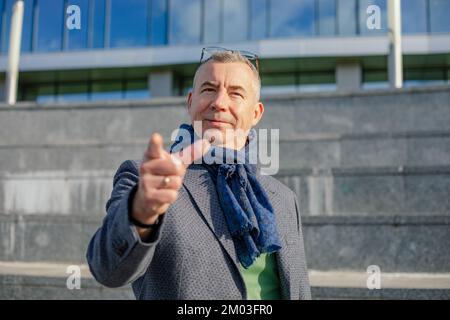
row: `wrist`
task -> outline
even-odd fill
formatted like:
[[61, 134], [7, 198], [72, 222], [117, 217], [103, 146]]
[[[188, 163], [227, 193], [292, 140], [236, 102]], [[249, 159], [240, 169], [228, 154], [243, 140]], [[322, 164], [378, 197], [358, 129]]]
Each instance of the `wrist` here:
[[154, 227], [158, 225], [159, 215], [156, 214], [152, 215], [146, 214], [144, 210], [142, 210], [142, 206], [140, 205], [138, 188], [135, 188], [130, 196], [134, 197], [130, 200], [129, 213], [128, 215], [130, 222], [135, 225], [141, 228], [149, 228]]
[[156, 219], [152, 221], [147, 221], [144, 223], [137, 219], [131, 214], [129, 217], [130, 222], [134, 225], [140, 228], [144, 229], [148, 229], [157, 227], [160, 223], [160, 221], [159, 217], [156, 217]]

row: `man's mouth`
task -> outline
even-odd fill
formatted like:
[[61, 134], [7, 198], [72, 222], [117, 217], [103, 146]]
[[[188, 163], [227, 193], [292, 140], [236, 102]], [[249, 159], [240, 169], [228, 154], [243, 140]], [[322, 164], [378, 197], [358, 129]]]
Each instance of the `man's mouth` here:
[[207, 121], [211, 124], [214, 125], [220, 125], [231, 124], [227, 121], [216, 119], [204, 119]]

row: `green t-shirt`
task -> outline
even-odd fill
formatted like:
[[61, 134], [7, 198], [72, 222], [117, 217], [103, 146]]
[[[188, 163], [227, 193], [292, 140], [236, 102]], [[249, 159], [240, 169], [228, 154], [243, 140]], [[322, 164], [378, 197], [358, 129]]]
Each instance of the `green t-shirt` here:
[[275, 257], [275, 254], [261, 254], [247, 270], [241, 265], [239, 265], [240, 269], [247, 291], [247, 300], [274, 300], [281, 299], [280, 290], [280, 285], [277, 265]]

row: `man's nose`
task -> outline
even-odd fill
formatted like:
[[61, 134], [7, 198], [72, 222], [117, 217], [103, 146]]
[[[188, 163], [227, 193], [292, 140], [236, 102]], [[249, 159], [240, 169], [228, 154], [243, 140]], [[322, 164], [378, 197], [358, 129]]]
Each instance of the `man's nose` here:
[[228, 109], [229, 101], [226, 91], [227, 90], [218, 90], [210, 106], [212, 108], [218, 110], [223, 110], [221, 111]]

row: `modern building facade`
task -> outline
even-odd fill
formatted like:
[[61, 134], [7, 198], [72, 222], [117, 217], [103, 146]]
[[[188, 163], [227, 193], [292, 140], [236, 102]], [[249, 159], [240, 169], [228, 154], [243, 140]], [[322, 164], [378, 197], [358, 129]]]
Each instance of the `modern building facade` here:
[[[203, 46], [219, 46], [256, 52], [261, 58], [262, 93], [275, 93], [383, 88], [388, 86], [387, 58], [389, 46], [387, 32], [387, 0], [70, 0], [26, 0], [22, 36], [18, 101], [48, 102], [141, 99], [160, 96], [173, 96], [184, 95], [191, 88], [193, 75]], [[405, 86], [450, 83], [450, 0], [402, 0], [403, 66]], [[13, 0], [1, 0], [0, 5], [0, 74], [4, 83], [8, 57], [9, 33]], [[80, 29], [69, 29], [67, 21], [73, 15], [65, 9], [73, 4], [80, 8]], [[380, 20], [378, 26], [372, 22], [377, 18], [373, 5], [380, 9]]]

